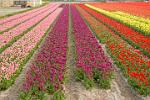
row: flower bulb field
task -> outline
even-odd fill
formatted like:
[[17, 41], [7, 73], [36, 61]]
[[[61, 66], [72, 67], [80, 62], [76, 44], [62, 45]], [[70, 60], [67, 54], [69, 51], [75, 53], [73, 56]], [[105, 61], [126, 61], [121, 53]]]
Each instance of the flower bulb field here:
[[72, 3], [62, 2], [54, 2], [31, 10], [7, 17], [0, 18], [0, 100], [150, 100], [150, 2], [110, 2], [106, 3], [96, 2], [76, 2]]

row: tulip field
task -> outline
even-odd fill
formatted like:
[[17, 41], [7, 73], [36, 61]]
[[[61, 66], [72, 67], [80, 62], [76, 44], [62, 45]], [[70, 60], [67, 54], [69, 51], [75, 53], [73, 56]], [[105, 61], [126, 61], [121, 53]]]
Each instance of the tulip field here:
[[[72, 80], [68, 71], [69, 70], [72, 75], [71, 77], [84, 86], [87, 91], [92, 90], [92, 87], [108, 91], [107, 90], [111, 89], [114, 79], [119, 78], [114, 74], [119, 72], [122, 77], [122, 79], [128, 86], [134, 94], [140, 97], [150, 97], [150, 2], [116, 2], [100, 3], [96, 2], [90, 3], [51, 3], [26, 12], [20, 13], [12, 16], [6, 17], [0, 19], [0, 94], [8, 90], [8, 91], [17, 84], [19, 89], [15, 91], [19, 91], [17, 99], [24, 100], [49, 100], [49, 95], [52, 100], [68, 100], [66, 96], [66, 85]], [[73, 52], [70, 57], [69, 52]], [[69, 62], [71, 57], [73, 62]], [[22, 79], [19, 77], [23, 74]], [[74, 64], [74, 67], [69, 65]], [[22, 80], [18, 83], [17, 80]], [[97, 100], [96, 98], [91, 100]]]

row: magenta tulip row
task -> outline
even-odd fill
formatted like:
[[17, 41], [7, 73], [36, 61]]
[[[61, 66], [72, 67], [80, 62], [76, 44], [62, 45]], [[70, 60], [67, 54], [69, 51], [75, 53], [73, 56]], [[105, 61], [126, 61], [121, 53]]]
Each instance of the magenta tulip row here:
[[16, 25], [20, 24], [21, 22], [21, 24], [28, 20], [29, 20], [37, 16], [38, 15], [43, 13], [48, 10], [52, 8], [55, 4], [52, 4], [39, 10], [38, 8], [36, 11], [33, 11], [24, 16], [22, 16], [13, 20], [11, 20], [2, 24], [0, 24], [0, 32], [4, 31], [10, 28], [15, 26]]
[[59, 14], [62, 10], [63, 9], [59, 8], [57, 9], [45, 19], [41, 22], [32, 30], [26, 34], [20, 39], [16, 42], [10, 47], [5, 50], [0, 56], [1, 61], [0, 64], [0, 78], [4, 78], [9, 79], [12, 74], [16, 72], [16, 71], [20, 65], [26, 58], [35, 47], [37, 44], [41, 39], [50, 26], [54, 21]]
[[71, 10], [72, 12], [73, 30], [73, 31], [75, 35], [75, 44], [77, 57], [76, 58], [76, 64], [77, 68], [82, 69], [85, 73], [86, 76], [90, 79], [94, 78], [93, 77], [93, 71], [96, 67], [96, 69], [101, 71], [105, 74], [110, 71], [112, 70], [112, 64], [111, 62], [106, 55], [105, 55], [103, 50], [96, 38], [92, 33], [91, 31], [82, 18], [76, 8], [72, 6]]
[[30, 91], [32, 87], [37, 87], [39, 91], [40, 90], [41, 90], [45, 91], [46, 89], [47, 83], [51, 84], [51, 86], [55, 89], [53, 90], [61, 89], [61, 84], [63, 83], [65, 71], [66, 61], [67, 43], [67, 35], [69, 24], [69, 10], [68, 6], [64, 6], [64, 8], [54, 27], [53, 28], [46, 38], [45, 41], [41, 47], [39, 51], [35, 57], [33, 61], [30, 65], [30, 69], [28, 71], [26, 75], [26, 78], [24, 82], [24, 86], [23, 90], [28, 92], [29, 91]]
[[61, 5], [59, 4], [55, 5], [52, 9], [50, 9], [43, 13], [39, 15], [38, 15], [35, 17], [27, 21], [26, 22], [19, 25], [11, 30], [7, 32], [5, 32], [2, 34], [0, 34], [0, 48], [1, 48], [11, 41], [11, 40], [17, 36], [21, 35], [22, 33], [23, 35], [23, 31], [24, 32], [28, 29], [36, 24], [41, 20], [47, 16], [47, 15], [51, 13], [55, 10]]

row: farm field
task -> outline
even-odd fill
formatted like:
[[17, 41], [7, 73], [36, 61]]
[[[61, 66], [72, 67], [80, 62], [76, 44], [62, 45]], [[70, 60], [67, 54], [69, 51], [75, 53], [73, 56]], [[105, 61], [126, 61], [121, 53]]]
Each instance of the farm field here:
[[107, 3], [93, 2], [77, 3], [79, 2], [69, 3], [59, 3], [53, 2], [41, 7], [0, 19], [0, 100], [150, 100], [150, 2], [109, 2]]

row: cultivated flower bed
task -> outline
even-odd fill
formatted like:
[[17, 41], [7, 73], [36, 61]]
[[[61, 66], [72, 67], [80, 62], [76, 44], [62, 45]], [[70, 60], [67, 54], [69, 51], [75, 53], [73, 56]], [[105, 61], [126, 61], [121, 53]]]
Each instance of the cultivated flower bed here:
[[122, 2], [118, 2], [112, 3], [114, 2], [110, 3], [112, 2], [108, 3], [91, 3], [91, 5], [105, 10], [112, 11], [119, 11], [128, 13], [134, 15], [146, 18], [150, 18], [150, 12], [149, 14], [150, 7], [150, 3], [148, 2], [125, 2], [127, 3]]
[[137, 50], [130, 46], [129, 45], [126, 41], [123, 40], [117, 35], [109, 29], [99, 21], [97, 20], [85, 11], [85, 9], [79, 8], [78, 9], [81, 14], [82, 14], [89, 24], [90, 26], [96, 34], [98, 39], [103, 43], [107, 45], [106, 46], [110, 55], [111, 55], [117, 65], [121, 70], [125, 76], [126, 78], [127, 76], [128, 81], [133, 87], [134, 88], [142, 94], [146, 95], [150, 94], [150, 60], [142, 56], [142, 54]]
[[85, 6], [83, 6], [84, 8], [85, 9], [94, 16], [96, 16], [96, 18], [100, 20], [114, 30], [116, 34], [117, 34], [125, 40], [134, 47], [138, 49], [143, 52], [143, 53], [149, 57], [150, 57], [150, 41], [149, 37], [147, 37], [137, 32], [126, 26], [125, 25], [118, 22], [112, 19], [108, 18], [108, 17], [93, 10]]
[[[142, 22], [138, 20], [136, 20], [126, 15], [127, 16], [121, 16], [121, 14], [118, 14], [104, 10], [90, 5], [89, 4], [85, 4], [86, 6], [101, 13], [102, 14], [106, 15], [107, 16], [120, 22], [130, 27], [146, 36], [150, 36], [150, 30], [149, 26], [150, 28], [150, 23], [145, 23]], [[147, 19], [148, 21], [149, 22], [150, 20]], [[143, 21], [146, 22], [146, 21], [147, 20]]]
[[[141, 31], [137, 31], [130, 26], [134, 26], [142, 30], [145, 29], [149, 33], [149, 29], [150, 20], [138, 16], [132, 15], [132, 11], [137, 14], [141, 13], [134, 8], [129, 12], [119, 5], [113, 8], [106, 6], [112, 3], [102, 3], [102, 9], [99, 8], [98, 4], [94, 3], [82, 4], [72, 4], [52, 3], [45, 6], [23, 13], [5, 18], [0, 18], [0, 99], [27, 100], [45, 100], [49, 99], [56, 100], [69, 100], [78, 99], [91, 100], [116, 99], [141, 100], [142, 97], [145, 100], [149, 100], [150, 90], [150, 40], [147, 33], [144, 35]], [[145, 9], [150, 9], [149, 5], [150, 3], [132, 3], [141, 8], [142, 8], [146, 11], [149, 11]], [[124, 3], [114, 3], [113, 1], [112, 5], [115, 4], [128, 5], [131, 7], [132, 4], [128, 2]], [[115, 9], [119, 9], [120, 6], [120, 11], [115, 11]], [[102, 88], [102, 90], [98, 89]], [[128, 12], [121, 12], [126, 11]]]
[[10, 45], [16, 41], [25, 34], [26, 34], [26, 30], [27, 32], [28, 30], [33, 28], [37, 23], [38, 25], [38, 21], [39, 22], [51, 13], [57, 8], [61, 5], [59, 4], [56, 5], [56, 6], [49, 10], [48, 10], [45, 12], [37, 16], [32, 19], [29, 20], [24, 23], [23, 23], [18, 26], [7, 32], [5, 32], [2, 34], [0, 34], [0, 53], [6, 49], [7, 47], [12, 46]]
[[[33, 61], [30, 65], [29, 67], [30, 67], [29, 71], [26, 74], [26, 78], [24, 82], [23, 88], [23, 92], [20, 94], [20, 98], [25, 99], [30, 98], [28, 99], [39, 98], [43, 98], [45, 93], [52, 93], [57, 94], [57, 91], [62, 90], [62, 85], [64, 81], [65, 77], [65, 73], [67, 46], [67, 35], [69, 24], [69, 10], [68, 6], [64, 6], [64, 8], [54, 27], [53, 28], [46, 38], [38, 53], [36, 55]], [[56, 100], [58, 99], [53, 99]]]
[[5, 22], [1, 24], [0, 25], [0, 32], [2, 32], [8, 29], [16, 26], [25, 22], [26, 21], [27, 21], [35, 17], [40, 14], [41, 14], [55, 6], [55, 4], [52, 4], [39, 10], [38, 9], [35, 11], [30, 12], [30, 13], [23, 16], [21, 16], [13, 20], [8, 20], [7, 22], [5, 21], [6, 19], [5, 20], [3, 19]]
[[46, 31], [48, 30], [50, 26], [54, 21], [58, 15], [61, 11], [61, 9], [59, 8], [55, 10], [55, 11], [42, 21], [35, 27], [21, 38], [16, 42], [4, 51], [1, 53], [0, 58], [0, 90], [2, 90], [8, 88], [14, 81], [17, 75], [21, 72], [23, 65], [25, 65], [27, 61], [31, 58], [34, 52], [38, 46], [45, 35]]
[[88, 88], [92, 87], [94, 82], [98, 83], [101, 88], [110, 88], [111, 81], [112, 77], [112, 64], [106, 55], [105, 55], [103, 50], [96, 39], [96, 38], [89, 29], [85, 22], [84, 21], [81, 17], [79, 13], [76, 9], [75, 7], [71, 7], [72, 15], [73, 33], [74, 31], [75, 37], [76, 57], [76, 65], [77, 67], [75, 73], [77, 79], [84, 82], [82, 83]]
[[27, 16], [30, 14], [32, 14], [32, 13], [40, 11], [41, 9], [45, 9], [47, 7], [51, 5], [52, 4], [47, 5], [36, 9], [33, 9], [33, 10], [22, 13], [18, 14], [8, 17], [0, 19], [0, 25], [8, 22], [22, 17]]

